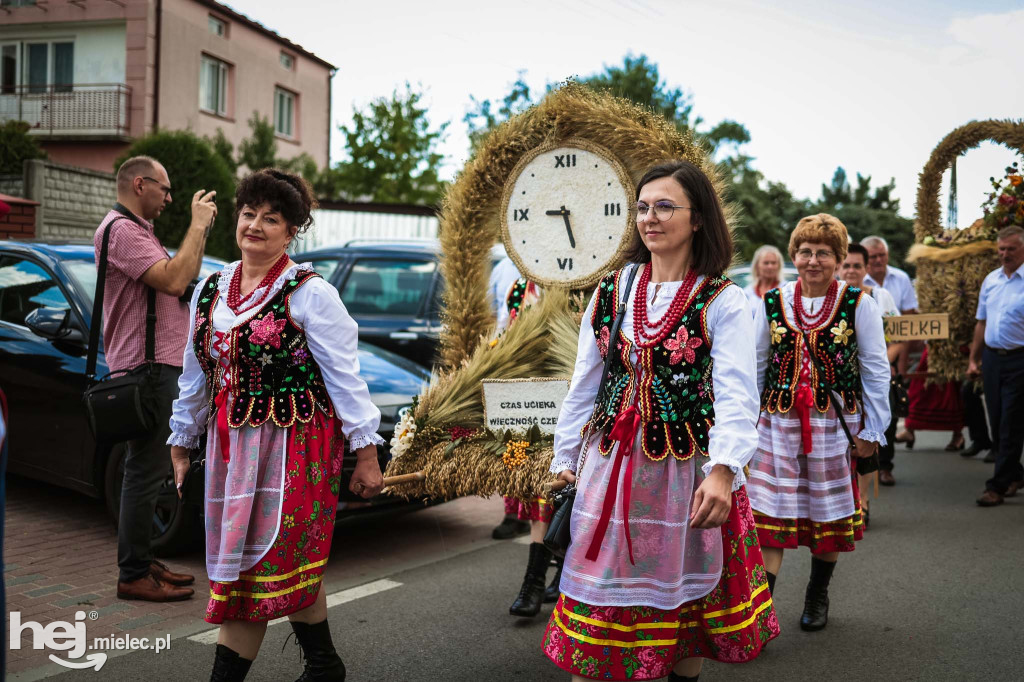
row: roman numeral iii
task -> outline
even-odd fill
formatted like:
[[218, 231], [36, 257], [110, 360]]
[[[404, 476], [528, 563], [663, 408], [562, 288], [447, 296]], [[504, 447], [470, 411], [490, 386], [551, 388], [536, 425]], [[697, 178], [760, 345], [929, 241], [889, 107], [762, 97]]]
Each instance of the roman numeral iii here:
[[618, 203], [605, 203], [604, 206], [604, 216], [614, 216], [621, 215], [621, 205]]

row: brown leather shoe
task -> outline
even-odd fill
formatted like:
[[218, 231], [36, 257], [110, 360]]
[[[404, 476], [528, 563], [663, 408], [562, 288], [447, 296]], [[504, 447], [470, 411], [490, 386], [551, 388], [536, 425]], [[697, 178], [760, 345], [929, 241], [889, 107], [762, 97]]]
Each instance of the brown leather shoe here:
[[998, 506], [1004, 502], [1004, 496], [992, 490], [986, 490], [976, 501], [979, 506], [988, 507]]
[[154, 575], [150, 574], [130, 582], [118, 582], [116, 595], [120, 599], [160, 602], [181, 601], [189, 598], [195, 593], [192, 588], [175, 586], [158, 580]]
[[878, 474], [879, 476], [879, 484], [886, 486], [891, 486], [895, 485], [895, 480], [891, 471], [885, 470], [879, 470]]
[[154, 559], [151, 563], [151, 574], [155, 576], [158, 580], [177, 586], [187, 586], [193, 584], [195, 580], [193, 575], [172, 572], [165, 564]]
[[1017, 492], [1024, 488], [1024, 480], [1009, 484], [1006, 492], [1003, 497], [1012, 497], [1016, 496]]

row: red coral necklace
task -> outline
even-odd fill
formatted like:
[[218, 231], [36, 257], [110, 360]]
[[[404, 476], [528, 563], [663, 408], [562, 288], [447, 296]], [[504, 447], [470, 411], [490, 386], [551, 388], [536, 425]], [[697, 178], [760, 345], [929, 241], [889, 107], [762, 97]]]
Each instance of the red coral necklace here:
[[260, 288], [265, 289], [262, 295], [254, 302], [244, 307], [242, 306], [241, 285], [242, 266], [240, 262], [233, 274], [228, 288], [227, 305], [236, 316], [247, 310], [253, 309], [263, 303], [270, 293], [270, 287], [285, 270], [289, 259], [288, 253], [284, 253], [274, 264], [253, 291]]
[[[659, 319], [653, 322], [648, 319], [646, 298], [652, 267], [648, 262], [641, 272], [634, 298], [633, 319], [634, 342], [641, 348], [650, 348], [665, 339], [677, 325], [683, 313], [698, 276], [694, 268], [688, 271], [665, 314]], [[649, 334], [648, 329], [653, 330]]]
[[802, 296], [802, 282], [799, 277], [795, 285], [793, 307], [797, 325], [802, 331], [810, 331], [817, 328], [825, 321], [832, 310], [836, 300], [838, 291], [838, 283], [834, 279], [830, 284], [827, 290], [823, 304], [817, 313], [809, 314], [804, 311]]

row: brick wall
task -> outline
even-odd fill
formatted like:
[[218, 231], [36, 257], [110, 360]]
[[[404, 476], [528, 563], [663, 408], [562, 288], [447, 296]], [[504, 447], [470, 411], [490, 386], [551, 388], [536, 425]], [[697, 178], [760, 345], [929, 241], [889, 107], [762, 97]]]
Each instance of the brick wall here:
[[9, 206], [10, 210], [7, 215], [0, 215], [0, 239], [31, 239], [35, 237], [37, 203], [26, 199], [0, 194], [0, 200]]
[[38, 160], [32, 160], [25, 163], [25, 196], [41, 204], [39, 208], [37, 236], [41, 239], [90, 239], [103, 218], [116, 200], [116, 182], [113, 174]]

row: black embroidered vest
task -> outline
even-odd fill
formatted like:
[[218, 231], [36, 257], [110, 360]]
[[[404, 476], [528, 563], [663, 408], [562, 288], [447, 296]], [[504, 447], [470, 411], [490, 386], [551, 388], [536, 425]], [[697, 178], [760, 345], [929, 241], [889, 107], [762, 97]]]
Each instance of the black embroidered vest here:
[[[599, 447], [602, 454], [609, 455], [615, 442], [610, 437], [611, 428], [618, 414], [636, 403], [641, 419], [642, 447], [646, 456], [655, 461], [663, 460], [670, 452], [677, 460], [686, 460], [698, 453], [707, 456], [708, 432], [714, 421], [711, 348], [706, 325], [706, 315], [709, 304], [732, 282], [726, 277], [706, 278], [696, 287], [678, 324], [664, 340], [650, 348], [636, 347], [620, 329], [620, 339], [613, 344], [609, 338], [616, 312], [622, 270], [605, 276], [600, 284], [591, 322], [603, 358], [611, 348], [614, 353], [608, 378], [601, 389], [595, 410], [585, 429], [604, 434]], [[629, 358], [633, 351], [637, 352], [639, 373]]]
[[842, 397], [846, 411], [855, 414], [862, 392], [859, 369], [857, 340], [854, 329], [856, 308], [862, 294], [860, 289], [845, 284], [837, 298], [837, 303], [830, 319], [817, 330], [807, 332], [806, 339], [786, 313], [780, 288], [773, 289], [764, 295], [764, 303], [771, 336], [771, 342], [760, 407], [770, 413], [787, 413], [792, 407], [802, 368], [802, 355], [806, 344], [824, 371], [823, 377], [813, 361], [809, 365], [815, 408], [822, 414], [830, 407], [829, 387]]
[[515, 316], [520, 310], [523, 304], [523, 301], [529, 286], [529, 280], [525, 278], [518, 278], [509, 291], [506, 298], [506, 307], [511, 316]]
[[[330, 419], [335, 414], [321, 372], [309, 350], [304, 332], [293, 322], [289, 308], [291, 294], [311, 278], [320, 276], [314, 272], [301, 269], [254, 317], [228, 331], [229, 354], [234, 398], [228, 407], [228, 424], [237, 429], [246, 424], [256, 427], [271, 419], [279, 427], [290, 427], [297, 421], [308, 423], [317, 409]], [[217, 273], [208, 278], [199, 296], [193, 338], [193, 350], [206, 376], [211, 405], [221, 386], [221, 366], [209, 352], [214, 335], [211, 320], [219, 294]]]

